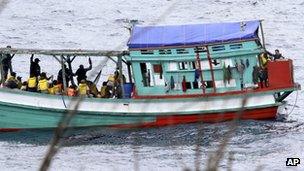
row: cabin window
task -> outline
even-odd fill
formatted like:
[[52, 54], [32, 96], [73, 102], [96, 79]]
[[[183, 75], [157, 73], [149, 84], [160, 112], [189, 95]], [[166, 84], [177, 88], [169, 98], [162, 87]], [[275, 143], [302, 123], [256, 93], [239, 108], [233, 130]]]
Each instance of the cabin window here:
[[231, 51], [232, 50], [236, 49], [240, 49], [244, 47], [243, 46], [242, 44], [233, 44], [231, 45], [230, 46]]
[[162, 86], [166, 84], [165, 83], [163, 73], [162, 65], [160, 64], [142, 63], [140, 63], [141, 72], [142, 76], [142, 82], [144, 87]]
[[178, 70], [178, 67], [176, 62], [169, 62], [168, 67], [168, 71], [174, 71]]
[[228, 82], [226, 82], [226, 85], [223, 80], [219, 80], [215, 81], [215, 83], [216, 87], [221, 88], [228, 87], [226, 88], [231, 87], [236, 87], [236, 80], [235, 79], [231, 79], [228, 84]]
[[160, 56], [161, 55], [172, 54], [172, 51], [169, 49], [162, 49], [160, 50], [159, 51]]
[[201, 62], [201, 69], [204, 70], [210, 70], [210, 65], [208, 60], [204, 60], [202, 61]]
[[199, 82], [197, 81], [196, 81], [192, 82], [193, 87], [192, 85], [193, 89], [199, 89]]
[[155, 87], [156, 86], [164, 86], [165, 84], [164, 76], [159, 73], [154, 73], [154, 77], [153, 78]]
[[191, 89], [191, 82], [186, 82], [186, 83], [185, 86], [186, 84], [186, 89]]
[[211, 59], [211, 63], [213, 68], [221, 68], [222, 67], [221, 64], [221, 60], [217, 59]]
[[188, 70], [189, 67], [188, 64], [189, 66], [188, 62], [179, 62], [179, 70]]
[[178, 63], [179, 69], [179, 70], [183, 70], [196, 69], [196, 65], [195, 61], [190, 61], [192, 62], [180, 62]]
[[177, 54], [188, 54], [190, 52], [186, 49], [176, 49]]
[[154, 63], [153, 68], [154, 73], [162, 73], [163, 72], [161, 64], [155, 64]]
[[191, 63], [190, 61], [191, 69], [196, 69], [196, 63], [197, 62], [193, 61]]
[[205, 81], [206, 88], [213, 88], [213, 81]]
[[228, 64], [230, 67], [234, 67], [234, 63], [233, 63], [232, 59], [222, 59], [222, 65], [221, 66], [223, 67], [225, 63], [226, 68], [227, 66], [228, 68]]
[[154, 53], [154, 51], [152, 50], [141, 50], [141, 54], [144, 55], [153, 55]]
[[163, 85], [165, 84], [163, 73], [162, 65], [160, 64], [154, 64], [153, 67], [153, 74], [154, 72], [153, 79], [154, 85]]
[[142, 76], [142, 82], [144, 87], [149, 87], [154, 86], [154, 79], [152, 77], [153, 74], [152, 67], [151, 63], [140, 63], [140, 67]]
[[207, 52], [207, 48], [205, 47], [196, 47], [198, 48], [194, 48], [194, 52], [196, 53], [200, 53]]
[[217, 51], [221, 51], [225, 50], [225, 46], [221, 45], [223, 46], [214, 46], [212, 47], [212, 51], [216, 52]]

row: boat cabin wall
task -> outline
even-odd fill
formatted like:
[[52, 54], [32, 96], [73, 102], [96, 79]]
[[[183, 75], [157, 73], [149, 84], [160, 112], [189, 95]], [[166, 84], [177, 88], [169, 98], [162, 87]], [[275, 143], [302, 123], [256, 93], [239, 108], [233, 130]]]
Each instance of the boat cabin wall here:
[[[151, 50], [141, 50], [131, 51], [129, 59], [132, 65], [133, 78], [134, 78], [137, 95], [170, 95], [193, 94], [199, 94], [203, 93], [201, 83], [201, 76], [195, 78], [195, 72], [199, 73], [197, 69], [199, 68], [195, 46], [186, 48], [157, 49]], [[206, 48], [199, 48], [199, 56], [203, 79], [206, 87], [205, 93], [214, 93], [214, 89], [213, 84], [215, 87], [216, 93], [241, 90], [241, 82], [243, 82], [243, 87], [253, 86], [252, 76], [253, 66], [258, 65], [258, 61], [257, 57], [262, 51], [261, 46], [254, 41], [245, 42], [208, 46], [209, 51], [212, 64], [213, 72], [211, 71]], [[240, 65], [243, 64], [244, 68], [243, 75], [238, 71], [236, 65]], [[231, 79], [226, 81], [223, 80], [227, 77], [227, 71], [231, 72]], [[187, 91], [183, 91], [183, 80], [185, 79]], [[214, 75], [214, 84], [212, 78], [212, 72]]]

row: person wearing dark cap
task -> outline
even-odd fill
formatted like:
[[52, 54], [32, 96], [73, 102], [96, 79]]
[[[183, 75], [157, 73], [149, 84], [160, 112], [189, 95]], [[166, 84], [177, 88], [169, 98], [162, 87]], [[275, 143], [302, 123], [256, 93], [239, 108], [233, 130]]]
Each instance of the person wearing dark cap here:
[[92, 69], [92, 62], [90, 58], [89, 59], [89, 65], [91, 65], [87, 68], [84, 68], [83, 64], [82, 66], [81, 64], [75, 74], [72, 74], [75, 76], [76, 74], [77, 78], [78, 84], [80, 84], [81, 80], [86, 80], [87, 78], [86, 74], [87, 72], [88, 71]]
[[34, 55], [32, 55], [30, 59], [31, 62], [30, 67], [30, 75], [32, 75], [36, 77], [40, 76], [41, 72], [40, 66], [39, 64], [40, 60], [37, 58], [36, 57], [34, 61], [33, 59]]
[[[69, 81], [73, 79], [73, 74], [71, 70], [64, 64], [65, 77], [66, 81], [66, 85], [69, 86]], [[59, 84], [63, 84], [63, 78], [62, 69], [60, 69], [58, 73], [57, 79], [59, 83]]]
[[276, 49], [275, 52], [275, 54], [269, 53], [271, 52], [267, 52], [268, 55], [274, 58], [273, 59], [273, 60], [284, 59], [284, 58], [281, 53], [280, 53], [278, 49]]
[[[10, 73], [14, 72], [13, 71], [11, 61], [14, 56], [14, 53], [13, 55], [9, 54], [4, 54], [4, 57], [1, 62], [2, 62], [3, 69], [4, 75], [4, 79], [6, 80], [7, 78], [8, 72], [10, 69]], [[11, 46], [7, 46], [7, 48], [11, 48]]]

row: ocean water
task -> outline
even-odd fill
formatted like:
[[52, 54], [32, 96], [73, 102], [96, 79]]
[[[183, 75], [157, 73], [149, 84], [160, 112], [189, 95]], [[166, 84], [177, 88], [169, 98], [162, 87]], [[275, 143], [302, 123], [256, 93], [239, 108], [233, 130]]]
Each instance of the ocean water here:
[[[0, 47], [10, 46], [21, 48], [35, 48], [52, 49], [59, 48], [120, 50], [125, 49], [129, 34], [125, 28], [127, 20], [135, 19], [144, 24], [174, 24], [237, 21], [256, 19], [264, 19], [263, 24], [267, 49], [271, 51], [278, 48], [284, 56], [294, 60], [295, 79], [298, 83], [303, 84], [304, 74], [304, 32], [304, 0], [217, 0], [213, 1], [205, 0], [152, 0], [148, 1], [132, 0], [127, 1], [119, 0], [106, 1], [102, 0], [68, 0], [64, 1], [40, 0], [0, 0]], [[80, 130], [72, 130], [63, 139], [63, 147], [55, 157], [50, 170], [173, 170], [194, 169], [197, 156], [200, 168], [204, 169], [208, 158], [218, 147], [229, 127], [229, 122], [214, 124], [197, 124], [183, 125], [161, 128], [134, 130], [118, 130], [99, 128]], [[228, 158], [232, 155], [232, 170], [304, 170], [304, 140], [303, 91], [298, 91], [289, 96], [286, 109], [282, 111], [278, 120], [272, 121], [242, 121], [226, 149], [224, 157], [219, 166], [221, 170], [226, 170], [229, 166]], [[48, 148], [48, 143], [52, 136], [53, 131], [23, 131], [15, 133], [0, 133], [0, 170], [37, 170]], [[28, 77], [29, 65], [29, 57], [23, 56], [16, 56], [13, 61], [13, 66], [16, 72], [24, 78]], [[42, 70], [50, 74], [56, 75], [60, 67], [54, 59], [40, 56]], [[287, 157], [300, 157], [302, 163], [296, 167], [285, 167]], [[109, 62], [103, 71], [104, 76], [113, 71], [113, 63]], [[87, 65], [85, 57], [76, 59], [74, 69], [81, 63]], [[103, 60], [94, 58], [94, 64]]]

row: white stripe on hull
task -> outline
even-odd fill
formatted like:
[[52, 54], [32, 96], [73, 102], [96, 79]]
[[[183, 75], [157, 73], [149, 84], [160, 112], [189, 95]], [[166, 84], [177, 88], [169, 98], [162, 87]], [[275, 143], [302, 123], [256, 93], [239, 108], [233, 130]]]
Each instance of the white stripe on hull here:
[[[210, 112], [236, 109], [241, 107], [243, 97], [239, 96], [229, 96], [231, 97], [215, 98], [196, 98], [198, 99], [187, 98], [178, 100], [174, 99], [158, 100], [159, 99], [139, 100], [130, 100], [104, 99], [85, 99], [81, 104], [79, 108], [80, 111], [94, 112], [101, 113], [127, 113], [132, 114], [148, 113], [152, 114], [179, 113], [187, 113]], [[23, 105], [31, 107], [47, 108], [54, 109], [66, 109], [61, 96], [55, 96], [41, 95], [39, 94], [35, 95], [21, 92], [20, 94], [18, 93], [0, 90], [0, 102], [10, 103], [17, 105]], [[245, 107], [252, 108], [259, 108], [263, 106], [268, 106], [275, 105], [275, 100], [273, 94], [257, 94], [256, 96], [252, 96], [248, 97], [247, 102]], [[68, 97], [64, 97], [65, 104], [68, 105], [70, 100]]]

